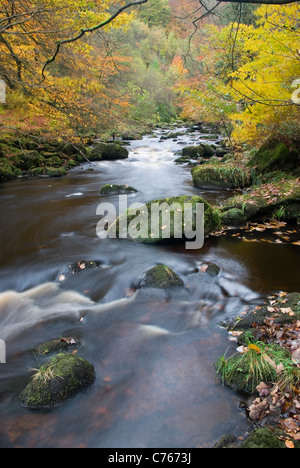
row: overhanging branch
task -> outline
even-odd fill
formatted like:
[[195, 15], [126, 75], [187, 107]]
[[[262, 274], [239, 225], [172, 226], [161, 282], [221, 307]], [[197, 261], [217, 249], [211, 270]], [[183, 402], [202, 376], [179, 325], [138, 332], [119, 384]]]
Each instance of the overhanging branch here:
[[79, 34], [71, 38], [59, 41], [57, 43], [56, 49], [54, 54], [51, 58], [47, 60], [42, 70], [43, 79], [45, 79], [45, 75], [44, 72], [48, 65], [54, 62], [60, 50], [62, 45], [75, 42], [79, 40], [88, 33], [94, 32], [98, 30], [103, 28], [109, 24], [115, 19], [123, 12], [128, 9], [132, 7], [144, 4], [148, 2], [148, 0], [137, 0], [124, 5], [117, 10], [111, 17], [97, 25], [91, 28], [81, 29]]

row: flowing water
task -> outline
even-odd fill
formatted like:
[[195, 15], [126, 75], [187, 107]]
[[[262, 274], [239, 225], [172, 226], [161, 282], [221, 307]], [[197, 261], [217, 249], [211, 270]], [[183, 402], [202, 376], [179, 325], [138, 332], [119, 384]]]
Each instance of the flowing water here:
[[[1, 246], [0, 255], [0, 339], [5, 340], [7, 349], [6, 364], [0, 364], [0, 447], [70, 447], [141, 448], [146, 447], [171, 448], [210, 447], [224, 433], [240, 434], [249, 427], [244, 411], [239, 408], [239, 396], [219, 383], [215, 378], [214, 362], [229, 348], [233, 350], [235, 346], [228, 341], [228, 334], [218, 325], [222, 320], [237, 315], [273, 291], [279, 290], [294, 291], [299, 287], [299, 251], [297, 246], [285, 244], [248, 243], [236, 237], [216, 237], [207, 239], [203, 248], [197, 251], [185, 250], [183, 245], [145, 245], [123, 240], [100, 240], [96, 234], [98, 204], [103, 201], [118, 204], [118, 196], [99, 196], [99, 189], [106, 183], [133, 185], [139, 192], [129, 196], [129, 202], [144, 202], [168, 196], [201, 195], [214, 204], [233, 195], [228, 191], [201, 191], [193, 187], [189, 168], [174, 164], [176, 150], [197, 141], [199, 134], [186, 135], [175, 141], [159, 141], [160, 131], [156, 135], [131, 143], [129, 160], [94, 163], [92, 173], [87, 163], [60, 179], [19, 180], [0, 185]], [[31, 412], [19, 405], [17, 398], [31, 378], [33, 368], [38, 368], [46, 359], [33, 351], [39, 344], [60, 337], [73, 337], [82, 343], [77, 352], [94, 365], [97, 379], [92, 386], [52, 411]], [[160, 262], [166, 264], [177, 272], [186, 283], [188, 291], [181, 294], [150, 290], [135, 290], [144, 273]], [[68, 265], [82, 260], [97, 261], [100, 267], [69, 275]], [[214, 262], [222, 268], [222, 275], [216, 280], [200, 270], [204, 262]], [[65, 281], [59, 282], [60, 275], [65, 275]]]

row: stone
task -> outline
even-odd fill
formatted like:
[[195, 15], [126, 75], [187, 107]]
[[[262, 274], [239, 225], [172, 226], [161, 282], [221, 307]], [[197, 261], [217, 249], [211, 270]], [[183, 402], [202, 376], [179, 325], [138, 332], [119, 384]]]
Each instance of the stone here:
[[31, 381], [19, 397], [20, 403], [24, 406], [31, 409], [39, 409], [52, 408], [60, 404], [83, 389], [91, 385], [95, 379], [95, 371], [93, 366], [84, 359], [76, 355], [68, 354], [59, 354], [42, 366], [33, 377]]
[[299, 150], [295, 147], [289, 148], [282, 142], [275, 140], [270, 139], [270, 140], [266, 142], [250, 160], [248, 164], [250, 167], [255, 168], [258, 173], [261, 174], [268, 173], [276, 171], [291, 171], [299, 166], [300, 159], [299, 156]]
[[[185, 208], [186, 204], [192, 207], [195, 212], [196, 204], [204, 204], [204, 234], [207, 235], [219, 229], [221, 225], [220, 219], [217, 211], [204, 199], [200, 197], [184, 196], [180, 197], [173, 197], [152, 201], [147, 203], [138, 210], [129, 210], [121, 215], [109, 229], [116, 232], [117, 237], [123, 237], [127, 233], [119, 228], [126, 222], [125, 230], [128, 230], [128, 227], [136, 220], [138, 216], [144, 216], [146, 221], [148, 215], [148, 222], [146, 227], [147, 233], [144, 229], [135, 240], [140, 242], [152, 244], [153, 243], [168, 242], [176, 240], [186, 240], [184, 233], [186, 231], [185, 220]], [[152, 231], [152, 205], [158, 206], [162, 209], [162, 213], [159, 219], [158, 237]], [[181, 227], [182, 239], [176, 239], [175, 232], [175, 228], [178, 228], [178, 223], [181, 223]], [[170, 217], [170, 235], [166, 239], [164, 233], [167, 226], [165, 223], [169, 222]], [[192, 224], [193, 231], [196, 231], [196, 217], [194, 217]]]
[[158, 265], [147, 272], [145, 277], [141, 285], [142, 288], [168, 289], [184, 288], [184, 283], [176, 273], [171, 269], [165, 265]]
[[107, 184], [100, 189], [100, 194], [104, 195], [109, 194], [121, 194], [132, 193], [136, 193], [137, 191], [134, 187], [126, 185], [119, 185], [111, 184]]
[[245, 215], [243, 210], [235, 208], [231, 209], [220, 214], [222, 225], [227, 226], [237, 227], [245, 225], [247, 223], [247, 219]]

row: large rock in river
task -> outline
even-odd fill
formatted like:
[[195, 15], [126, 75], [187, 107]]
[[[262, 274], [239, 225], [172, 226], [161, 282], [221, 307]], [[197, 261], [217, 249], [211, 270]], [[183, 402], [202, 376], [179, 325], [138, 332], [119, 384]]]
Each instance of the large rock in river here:
[[143, 281], [141, 285], [142, 288], [169, 289], [176, 289], [184, 287], [184, 283], [178, 275], [171, 269], [165, 265], [158, 265], [147, 272]]
[[59, 354], [41, 367], [33, 377], [31, 381], [22, 393], [19, 398], [20, 403], [26, 407], [32, 409], [52, 408], [58, 405], [76, 393], [92, 384], [95, 379], [95, 371], [92, 365], [82, 358], [72, 354]]
[[108, 144], [102, 143], [98, 143], [92, 151], [89, 157], [90, 161], [101, 160], [113, 160], [124, 159], [128, 158], [129, 154], [128, 150], [122, 146], [117, 144], [112, 143]]
[[[218, 213], [207, 201], [200, 197], [194, 196], [181, 196], [156, 200], [149, 202], [137, 209], [130, 208], [127, 212], [123, 213], [109, 229], [109, 235], [116, 233], [116, 237], [126, 238], [130, 229], [138, 231], [134, 240], [146, 243], [153, 243], [166, 242], [172, 240], [186, 240], [185, 234], [189, 229], [195, 232], [199, 230], [198, 220], [196, 214], [197, 204], [204, 204], [204, 234], [207, 235], [212, 232], [218, 230], [221, 224]], [[156, 213], [157, 224], [152, 221], [155, 219], [152, 213]], [[177, 235], [179, 230], [181, 234], [181, 237]]]
[[194, 146], [188, 146], [182, 149], [182, 156], [187, 156], [193, 159], [197, 159], [200, 157], [210, 158], [211, 157], [215, 154], [215, 151], [213, 147], [208, 144], [202, 143], [200, 145]]

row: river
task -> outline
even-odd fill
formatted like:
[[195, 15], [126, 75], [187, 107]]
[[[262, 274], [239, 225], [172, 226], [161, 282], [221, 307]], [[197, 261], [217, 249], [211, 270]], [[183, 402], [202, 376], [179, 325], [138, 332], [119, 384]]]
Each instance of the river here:
[[[6, 342], [7, 351], [6, 364], [0, 364], [0, 447], [37, 447], [174, 448], [210, 447], [225, 433], [242, 434], [249, 426], [244, 410], [239, 407], [240, 396], [217, 382], [213, 363], [229, 348], [231, 352], [236, 345], [228, 340], [228, 333], [218, 325], [221, 321], [245, 311], [273, 291], [281, 290], [290, 291], [297, 290], [299, 279], [299, 247], [283, 243], [246, 242], [238, 237], [222, 236], [207, 239], [203, 248], [197, 251], [185, 250], [184, 245], [146, 245], [127, 240], [99, 239], [96, 234], [97, 207], [102, 200], [118, 205], [118, 196], [100, 196], [99, 189], [108, 183], [133, 185], [139, 191], [129, 196], [129, 203], [187, 194], [204, 196], [213, 205], [231, 196], [233, 192], [218, 190], [202, 191], [193, 187], [190, 168], [174, 164], [176, 150], [198, 141], [199, 133], [186, 134], [176, 140], [159, 141], [162, 130], [131, 143], [129, 160], [93, 163], [93, 172], [87, 163], [73, 170], [65, 177], [57, 179], [18, 180], [0, 185], [1, 248], [0, 253], [0, 338]], [[33, 368], [38, 368], [46, 359], [33, 351], [40, 343], [60, 337], [73, 337], [82, 343], [76, 352], [93, 364], [96, 371], [96, 381], [92, 386], [52, 411], [31, 412], [19, 405], [17, 398], [29, 381]], [[160, 263], [166, 264], [181, 276], [188, 288], [188, 293], [181, 294], [149, 290], [135, 290], [147, 270]], [[84, 260], [98, 262], [99, 267], [71, 275], [67, 265]], [[221, 267], [223, 273], [216, 279], [201, 271], [201, 264], [212, 261]], [[59, 281], [63, 274], [65, 281]]]

